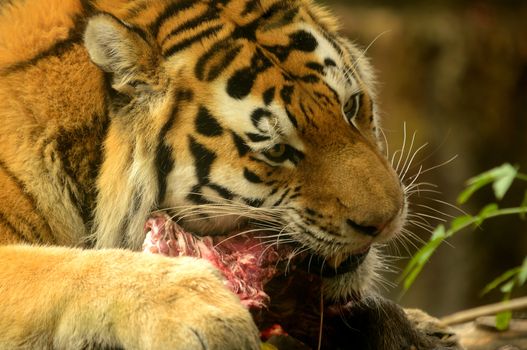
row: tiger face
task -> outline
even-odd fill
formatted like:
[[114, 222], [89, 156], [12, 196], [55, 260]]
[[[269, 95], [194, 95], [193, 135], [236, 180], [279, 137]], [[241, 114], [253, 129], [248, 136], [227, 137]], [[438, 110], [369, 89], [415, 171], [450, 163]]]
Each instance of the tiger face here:
[[[318, 257], [338, 272], [324, 278], [328, 297], [339, 298], [369, 287], [377, 259], [371, 248], [399, 233], [404, 220], [406, 208], [402, 187], [397, 175], [382, 154], [378, 136], [377, 114], [371, 69], [362, 52], [337, 34], [337, 27], [325, 10], [308, 1], [177, 1], [151, 5], [156, 19], [146, 23], [130, 11], [118, 19], [104, 13], [89, 20], [85, 35], [85, 45], [92, 61], [106, 73], [114, 93], [110, 95], [112, 121], [105, 146], [113, 152], [107, 155], [98, 182], [99, 189], [96, 235], [100, 246], [121, 244], [137, 248], [142, 243], [141, 222], [152, 208], [168, 208], [183, 226], [194, 233], [205, 235], [225, 233], [247, 225], [263, 225], [274, 230], [273, 240], [292, 243]], [[119, 190], [132, 183], [136, 191], [125, 196]], [[127, 234], [124, 240], [108, 233], [124, 229]], [[122, 168], [123, 179], [115, 179], [116, 168]], [[356, 266], [349, 262], [358, 257], [363, 264]]]

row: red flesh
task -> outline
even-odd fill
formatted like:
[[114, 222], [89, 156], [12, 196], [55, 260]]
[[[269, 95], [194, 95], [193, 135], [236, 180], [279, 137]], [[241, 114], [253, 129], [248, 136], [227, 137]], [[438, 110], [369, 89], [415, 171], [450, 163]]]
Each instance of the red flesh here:
[[228, 288], [238, 295], [242, 303], [250, 309], [259, 309], [269, 304], [269, 297], [264, 291], [264, 287], [278, 272], [276, 267], [279, 261], [287, 258], [291, 252], [284, 246], [263, 244], [257, 233], [247, 234], [240, 233], [231, 235], [227, 237], [197, 237], [185, 231], [178, 225], [173, 222], [165, 215], [159, 215], [149, 219], [145, 225], [146, 237], [142, 248], [146, 252], [160, 254], [172, 257], [187, 256], [203, 258], [209, 261], [222, 272], [225, 277]]
[[[317, 275], [295, 268], [295, 264], [304, 258], [297, 258], [291, 263], [292, 249], [285, 245], [276, 245], [262, 244], [262, 239], [257, 236], [265, 236], [265, 232], [247, 234], [233, 233], [226, 237], [197, 237], [185, 231], [165, 214], [160, 214], [149, 219], [145, 226], [146, 237], [143, 246], [143, 251], [172, 257], [187, 256], [207, 259], [224, 274], [228, 288], [238, 295], [243, 305], [250, 309], [256, 323], [262, 331], [261, 335], [263, 340], [285, 340], [287, 344], [279, 349], [305, 349], [316, 348], [321, 324], [321, 289], [322, 279]], [[331, 349], [333, 340], [338, 338], [335, 332], [335, 322], [342, 323], [343, 312], [352, 306], [353, 301], [335, 305], [324, 305], [323, 339], [325, 344], [324, 348]], [[287, 262], [291, 271], [287, 275], [280, 268], [282, 262]]]

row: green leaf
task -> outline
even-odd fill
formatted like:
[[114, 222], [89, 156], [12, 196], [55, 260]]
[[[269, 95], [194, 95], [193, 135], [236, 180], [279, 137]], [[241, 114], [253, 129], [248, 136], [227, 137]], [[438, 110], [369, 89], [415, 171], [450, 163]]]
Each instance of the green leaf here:
[[433, 232], [430, 240], [433, 241], [440, 238], [444, 238], [446, 235], [446, 233], [444, 225], [440, 225], [436, 227], [436, 228]]
[[498, 168], [495, 168], [493, 173], [495, 180], [493, 186], [494, 193], [497, 199], [501, 200], [504, 196], [510, 187], [516, 176], [518, 172], [518, 169], [509, 164], [505, 164]]
[[439, 237], [435, 239], [430, 241], [420, 250], [414, 256], [409, 264], [406, 268], [402, 275], [404, 279], [404, 290], [408, 290], [415, 280], [423, 268], [426, 263], [437, 248], [443, 241], [444, 237]]
[[515, 279], [512, 279], [505, 284], [501, 286], [500, 290], [504, 293], [510, 293], [514, 287], [516, 283]]
[[474, 217], [473, 217], [469, 215], [466, 215], [455, 218], [452, 222], [450, 228], [451, 231], [457, 231], [465, 227], [474, 220]]
[[498, 211], [499, 209], [498, 205], [495, 203], [491, 203], [487, 205], [478, 213], [476, 221], [476, 225], [481, 225], [484, 220], [489, 216], [494, 213]]
[[476, 182], [469, 184], [469, 186], [458, 196], [457, 201], [459, 204], [463, 204], [478, 190], [482, 187], [493, 182], [493, 178], [489, 177]]
[[526, 256], [521, 267], [520, 266], [520, 270], [517, 275], [518, 281], [519, 286], [522, 286], [527, 280], [527, 258]]
[[498, 313], [496, 316], [496, 328], [501, 331], [507, 330], [509, 326], [511, 318], [512, 318], [512, 312], [510, 311], [503, 311], [505, 312]]
[[414, 269], [413, 269], [405, 279], [404, 282], [403, 287], [406, 292], [411, 286], [421, 271], [424, 266], [425, 265], [419, 265]]
[[468, 180], [467, 185], [468, 186], [459, 196], [457, 200], [461, 204], [465, 203], [476, 191], [488, 184], [493, 183], [493, 188], [496, 198], [501, 200], [510, 187], [518, 172], [517, 168], [505, 162], [502, 166], [491, 169], [476, 176]]
[[479, 217], [483, 219], [499, 210], [499, 206], [495, 203], [489, 203], [491, 204], [487, 204], [478, 214]]
[[462, 204], [466, 202], [472, 195], [474, 193], [479, 189], [484, 186], [493, 182], [494, 181], [494, 177], [492, 173], [493, 169], [482, 173], [474, 177], [470, 178], [467, 182], [467, 187], [458, 197], [458, 203]]
[[[409, 289], [412, 284], [423, 268], [426, 263], [437, 248], [444, 240], [444, 235], [442, 238], [441, 234], [438, 234], [438, 237], [430, 241], [417, 252], [412, 258], [401, 275], [404, 280], [403, 287], [405, 291]], [[444, 233], [444, 226], [443, 231]]]
[[[407, 265], [402, 273], [402, 278], [406, 278], [415, 267], [426, 262], [426, 261], [431, 255], [435, 250], [439, 244], [443, 241], [444, 237], [441, 237], [441, 233], [437, 233], [439, 237], [432, 239], [423, 246], [412, 258]], [[434, 232], [444, 232], [444, 226], [440, 224]], [[442, 230], [441, 226], [443, 226]]]
[[418, 251], [412, 258], [409, 262], [408, 264], [403, 271], [401, 275], [403, 279], [406, 279], [412, 272], [414, 270], [421, 264], [422, 264], [423, 256], [429, 249], [433, 249], [430, 246], [431, 242], [429, 242]]
[[486, 285], [481, 293], [481, 297], [482, 296], [486, 294], [497, 287], [513, 277], [518, 273], [520, 269], [516, 267], [505, 272], [501, 275]]

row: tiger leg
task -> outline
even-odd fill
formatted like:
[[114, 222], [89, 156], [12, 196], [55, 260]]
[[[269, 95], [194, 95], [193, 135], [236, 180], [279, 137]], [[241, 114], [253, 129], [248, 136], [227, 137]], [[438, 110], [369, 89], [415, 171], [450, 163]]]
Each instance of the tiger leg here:
[[242, 306], [237, 297], [225, 287], [219, 273], [206, 262], [191, 258], [180, 258], [174, 259], [123, 250], [85, 250], [64, 248], [12, 245], [0, 247], [0, 299], [3, 303], [0, 312], [0, 349], [89, 349], [112, 348], [137, 349], [258, 349], [257, 330], [248, 311]]

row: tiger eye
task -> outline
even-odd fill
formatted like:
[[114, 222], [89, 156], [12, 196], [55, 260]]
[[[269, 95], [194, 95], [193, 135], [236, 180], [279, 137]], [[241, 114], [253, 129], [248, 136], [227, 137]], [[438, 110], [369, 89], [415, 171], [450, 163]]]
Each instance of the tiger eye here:
[[284, 155], [286, 151], [286, 147], [285, 144], [277, 144], [267, 151], [268, 155], [274, 158], [280, 158]]
[[350, 122], [351, 122], [353, 118], [355, 118], [359, 112], [360, 108], [362, 93], [357, 93], [350, 97], [344, 106], [344, 112], [349, 123]]

